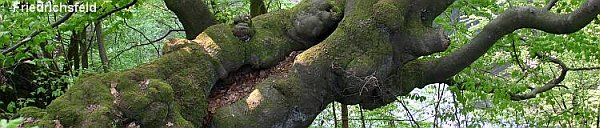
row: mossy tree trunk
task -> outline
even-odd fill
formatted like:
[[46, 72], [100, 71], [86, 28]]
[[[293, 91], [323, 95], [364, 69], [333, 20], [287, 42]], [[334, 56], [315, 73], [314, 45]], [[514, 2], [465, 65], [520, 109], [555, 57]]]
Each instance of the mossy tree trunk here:
[[[416, 59], [419, 57], [446, 50], [450, 42], [443, 31], [432, 27], [433, 19], [443, 12], [454, 0], [304, 0], [293, 8], [285, 11], [272, 12], [253, 18], [250, 28], [254, 32], [247, 41], [243, 41], [232, 34], [232, 29], [242, 28], [227, 24], [220, 24], [211, 26], [193, 40], [172, 39], [164, 47], [165, 55], [153, 62], [127, 71], [93, 75], [88, 77], [83, 77], [62, 96], [51, 103], [45, 110], [34, 108], [21, 109], [21, 114], [42, 119], [39, 124], [53, 125], [52, 120], [59, 120], [63, 125], [79, 127], [90, 126], [109, 126], [113, 124], [120, 126], [135, 124], [149, 127], [307, 127], [326, 106], [334, 101], [350, 105], [358, 104], [365, 109], [373, 109], [394, 102], [397, 96], [405, 95], [415, 88], [421, 88], [430, 83], [444, 82], [470, 64], [483, 54], [501, 37], [520, 28], [533, 28], [552, 33], [572, 33], [582, 28], [600, 13], [600, 0], [588, 0], [577, 10], [569, 14], [556, 14], [540, 9], [528, 7], [511, 9], [490, 22], [470, 43], [447, 56], [437, 59]], [[256, 69], [273, 66], [291, 52], [297, 50], [305, 50], [297, 56], [290, 71], [286, 75], [271, 76], [256, 85], [256, 89], [247, 96], [231, 104], [216, 109], [214, 116], [207, 113], [207, 96], [217, 81], [247, 64]], [[207, 116], [211, 116], [212, 120], [202, 121]]]

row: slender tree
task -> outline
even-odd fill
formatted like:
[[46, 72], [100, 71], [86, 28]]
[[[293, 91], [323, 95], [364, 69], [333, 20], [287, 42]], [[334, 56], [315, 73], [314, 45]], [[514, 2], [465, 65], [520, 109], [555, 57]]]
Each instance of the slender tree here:
[[349, 128], [348, 112], [348, 105], [346, 105], [342, 104], [341, 107], [341, 112], [342, 128]]
[[105, 47], [104, 40], [102, 32], [102, 21], [99, 20], [94, 23], [95, 27], [96, 41], [99, 53], [100, 59], [101, 59], [102, 67], [104, 72], [109, 72], [110, 70], [110, 63], [108, 59], [107, 54]]

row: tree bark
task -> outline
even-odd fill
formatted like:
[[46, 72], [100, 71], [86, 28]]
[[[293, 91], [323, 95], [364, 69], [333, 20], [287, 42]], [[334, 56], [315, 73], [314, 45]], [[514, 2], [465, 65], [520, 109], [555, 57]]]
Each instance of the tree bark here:
[[110, 63], [108, 59], [107, 54], [104, 43], [102, 31], [102, 22], [101, 20], [97, 20], [95, 23], [95, 30], [97, 42], [99, 54], [101, 60], [102, 66], [104, 72], [109, 72], [110, 70]]
[[72, 33], [70, 41], [67, 52], [66, 63], [63, 71], [71, 71], [71, 69], [77, 70], [78, 68], [79, 70], [80, 58], [80, 53], [79, 55], [81, 40], [81, 33], [80, 33], [77, 31], [72, 31]]
[[341, 117], [342, 123], [342, 128], [349, 128], [348, 115], [348, 109], [347, 105], [342, 104], [341, 107], [341, 111], [342, 119]]
[[252, 17], [255, 17], [259, 15], [267, 13], [267, 9], [263, 1], [264, 0], [250, 0], [250, 12]]
[[[307, 127], [326, 106], [334, 101], [349, 105], [359, 105], [364, 109], [372, 109], [386, 105], [397, 100], [397, 96], [405, 95], [416, 88], [421, 88], [430, 83], [442, 82], [451, 77], [477, 59], [498, 39], [504, 35], [521, 28], [534, 28], [555, 33], [569, 33], [577, 31], [600, 13], [600, 0], [588, 0], [577, 10], [570, 14], [556, 14], [531, 8], [521, 8], [508, 11], [489, 24], [469, 44], [447, 56], [437, 59], [422, 59], [418, 57], [444, 51], [448, 48], [449, 41], [443, 31], [432, 27], [430, 23], [454, 1], [452, 0], [435, 1], [431, 0], [406, 0], [402, 1], [384, 0], [349, 0], [338, 2], [319, 0], [304, 0], [292, 9], [264, 14], [251, 19], [253, 25], [241, 27], [255, 31], [249, 40], [239, 40], [231, 31], [240, 28], [230, 24], [220, 24], [211, 26], [193, 40], [172, 39], [164, 47], [165, 54], [155, 61], [127, 71], [106, 73], [82, 78], [63, 95], [51, 103], [46, 109], [28, 108], [21, 109], [19, 113], [24, 115], [42, 119], [39, 124], [58, 119], [65, 126], [83, 127], [90, 126], [109, 127], [109, 123], [124, 126], [134, 123], [146, 127]], [[297, 50], [305, 50], [297, 56], [288, 72], [283, 75], [272, 75], [256, 84], [253, 91], [245, 97], [234, 102], [208, 112], [208, 95], [219, 79], [224, 79], [232, 72], [237, 71], [246, 64], [254, 70], [271, 67], [275, 65], [291, 52]]]
[[336, 109], [334, 108], [336, 108], [335, 103], [336, 102], [332, 103], [332, 110], [334, 122], [334, 128], [337, 128], [338, 124], [337, 115]]
[[89, 45], [88, 45], [91, 41], [88, 40], [88, 38], [89, 38], [87, 34], [88, 34], [88, 28], [86, 24], [86, 27], [84, 27], [81, 33], [81, 37], [82, 39], [80, 47], [80, 51], [81, 59], [80, 58], [81, 64], [81, 68], [83, 69], [87, 69], [88, 67], [88, 50]]
[[188, 39], [194, 39], [202, 32], [208, 27], [217, 23], [213, 15], [205, 4], [203, 0], [164, 0], [165, 3], [168, 9], [175, 13], [179, 20], [182, 24], [185, 30], [187, 40]]

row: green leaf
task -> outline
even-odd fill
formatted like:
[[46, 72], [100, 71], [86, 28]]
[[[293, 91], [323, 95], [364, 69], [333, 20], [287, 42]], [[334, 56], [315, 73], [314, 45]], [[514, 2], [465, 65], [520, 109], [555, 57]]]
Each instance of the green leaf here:
[[16, 107], [17, 109], [16, 104], [14, 101], [12, 101], [8, 104], [7, 108], [8, 112], [12, 112], [10, 113], [15, 112], [16, 112]]

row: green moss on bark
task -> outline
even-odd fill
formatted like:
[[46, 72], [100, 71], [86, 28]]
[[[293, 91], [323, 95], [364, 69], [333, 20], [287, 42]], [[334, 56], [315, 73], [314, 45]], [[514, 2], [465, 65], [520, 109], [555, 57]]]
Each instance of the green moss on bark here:
[[42, 120], [39, 124], [44, 126], [53, 125], [52, 120], [60, 120], [61, 125], [79, 127], [108, 127], [124, 125], [129, 122], [118, 122], [118, 120], [131, 120], [144, 127], [165, 127], [167, 123], [176, 126], [188, 127], [193, 126], [202, 127], [201, 118], [207, 115], [207, 98], [210, 90], [217, 79], [217, 74], [215, 69], [219, 64], [197, 46], [187, 46], [166, 55], [152, 63], [143, 65], [137, 68], [120, 72], [113, 72], [105, 74], [98, 74], [79, 79], [63, 96], [54, 100], [45, 110], [32, 108], [23, 109], [20, 113], [25, 116], [38, 118]]
[[[211, 89], [218, 79], [239, 68], [243, 65], [249, 64], [256, 68], [263, 68], [275, 65], [292, 51], [308, 48], [297, 41], [290, 39], [287, 30], [292, 28], [293, 16], [297, 13], [308, 10], [312, 3], [307, 0], [290, 10], [271, 13], [254, 18], [253, 28], [258, 33], [248, 42], [242, 42], [231, 33], [231, 25], [223, 24], [211, 26], [194, 40], [183, 40], [183, 44], [169, 49], [167, 53], [152, 63], [142, 65], [134, 69], [124, 71], [90, 75], [80, 79], [62, 96], [53, 101], [46, 109], [40, 109], [30, 108], [22, 110], [23, 115], [41, 118], [40, 124], [51, 127], [53, 120], [59, 120], [62, 125], [69, 127], [111, 127], [115, 125], [119, 127], [126, 125], [132, 121], [144, 127], [164, 127], [171, 124], [175, 127], [204, 127], [202, 120], [207, 114], [207, 98]], [[289, 101], [287, 97], [305, 95], [302, 90], [300, 76], [293, 75], [293, 79], [278, 78], [271, 81], [263, 82], [250, 97], [239, 101], [233, 105], [219, 109], [216, 118], [221, 121], [220, 126], [264, 126], [277, 123], [276, 126], [296, 126], [295, 121], [291, 124], [281, 124], [282, 120], [299, 117], [307, 121], [306, 114], [290, 115], [290, 105], [302, 100]], [[246, 115], [274, 116], [281, 117], [276, 120], [269, 118], [248, 118], [241, 121], [225, 113], [237, 113]], [[336, 0], [327, 0], [334, 5], [333, 10], [342, 10], [341, 3]], [[227, 121], [237, 121], [231, 124]]]
[[[280, 83], [276, 81], [272, 81], [275, 79], [266, 79], [265, 81], [258, 85], [256, 89], [248, 96], [230, 105], [223, 107], [219, 108], [214, 116], [213, 121], [213, 126], [218, 127], [268, 127], [272, 124], [276, 124], [282, 120], [286, 119], [289, 112], [289, 103], [285, 100], [285, 96], [281, 93], [273, 86], [278, 86]], [[242, 117], [248, 117], [273, 117], [275, 118], [239, 118]]]

